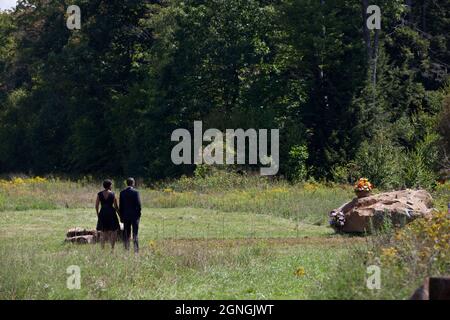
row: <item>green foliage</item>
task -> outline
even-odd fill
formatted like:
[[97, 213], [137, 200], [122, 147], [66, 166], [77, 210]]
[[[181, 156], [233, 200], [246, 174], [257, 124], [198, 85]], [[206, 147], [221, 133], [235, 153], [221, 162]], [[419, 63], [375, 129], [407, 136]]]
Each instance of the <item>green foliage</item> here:
[[378, 188], [395, 188], [402, 187], [415, 188], [419, 187], [426, 188], [430, 188], [434, 186], [437, 177], [435, 173], [439, 158], [438, 145], [439, 136], [435, 134], [426, 135], [424, 140], [420, 141], [414, 149], [409, 151], [395, 145], [392, 141], [383, 134], [379, 132], [371, 142], [364, 142], [358, 152], [356, 160], [356, 167], [359, 175], [368, 177], [374, 184]]
[[360, 170], [360, 166], [354, 162], [352, 161], [345, 165], [339, 166], [335, 166], [332, 170], [332, 178], [335, 182], [343, 184], [353, 184], [363, 175], [358, 171]]
[[358, 167], [359, 175], [366, 177], [378, 188], [390, 188], [399, 186], [401, 178], [401, 169], [400, 162], [402, 153], [402, 149], [394, 144], [385, 134], [379, 133], [369, 142], [363, 142], [357, 154], [355, 161]]
[[194, 176], [197, 178], [204, 178], [209, 174], [211, 173], [211, 167], [207, 165], [197, 165], [195, 170], [194, 172]]
[[438, 129], [441, 136], [441, 143], [443, 151], [442, 153], [447, 157], [447, 165], [450, 169], [450, 139], [447, 137], [450, 137], [450, 95], [447, 95], [444, 101], [443, 107], [438, 119]]
[[[228, 0], [189, 1], [79, 0], [69, 4], [78, 4], [83, 14], [81, 30], [71, 31], [64, 27], [66, 1], [22, 0], [14, 12], [0, 12], [0, 43], [0, 172], [67, 173], [141, 176], [150, 181], [192, 174], [196, 166], [174, 166], [170, 160], [171, 132], [177, 128], [192, 129], [193, 120], [202, 120], [205, 128], [280, 128], [280, 174], [299, 181], [309, 178], [353, 182], [356, 173], [367, 174], [377, 185], [385, 187], [431, 185], [435, 173], [449, 161], [435, 161], [434, 156], [422, 154], [421, 145], [429, 135], [440, 132], [440, 158], [445, 160], [448, 153], [445, 111], [441, 113], [446, 85], [445, 65], [449, 66], [448, 33], [448, 2], [427, 1], [422, 5], [414, 3], [411, 11], [405, 10], [404, 1], [377, 0], [383, 11], [382, 32], [369, 32], [373, 55], [368, 57], [360, 2], [344, 0], [321, 1], [299, 0]], [[417, 173], [410, 170], [413, 165], [420, 169]]]
[[306, 162], [309, 156], [307, 147], [304, 145], [294, 145], [291, 149], [289, 153], [289, 171], [287, 171], [287, 175], [291, 180], [299, 182], [300, 181], [304, 181], [307, 177], [308, 172]]
[[439, 158], [439, 154], [437, 144], [439, 137], [435, 134], [433, 135], [427, 135], [424, 140], [420, 142], [415, 149], [410, 152], [408, 152], [404, 155], [403, 170], [403, 180], [406, 186], [411, 187], [418, 187], [429, 188], [434, 185], [437, 177], [435, 172], [433, 169], [437, 167]]

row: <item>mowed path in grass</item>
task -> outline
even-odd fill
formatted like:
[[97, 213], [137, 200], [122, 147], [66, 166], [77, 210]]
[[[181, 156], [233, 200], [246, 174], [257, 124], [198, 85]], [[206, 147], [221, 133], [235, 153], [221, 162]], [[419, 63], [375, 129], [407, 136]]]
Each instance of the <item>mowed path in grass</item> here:
[[[304, 224], [277, 217], [247, 213], [225, 213], [212, 210], [188, 208], [159, 209], [144, 209], [140, 227], [141, 254], [136, 257], [125, 252], [120, 244], [113, 254], [97, 245], [71, 245], [63, 242], [67, 229], [74, 227], [95, 228], [96, 216], [94, 210], [79, 209], [2, 212], [0, 226], [0, 299], [38, 298], [151, 299], [296, 299], [308, 298], [314, 291], [320, 290], [320, 283], [335, 265], [339, 255], [348, 253], [350, 243], [359, 242], [359, 239], [336, 236], [329, 227]], [[71, 265], [79, 265], [81, 270], [82, 282], [81, 290], [68, 290], [66, 268]], [[296, 276], [295, 271], [300, 268], [304, 269], [306, 275]]]
[[[290, 238], [321, 237], [333, 235], [333, 231], [328, 227], [312, 225], [278, 217], [260, 214], [233, 212], [221, 212], [214, 210], [191, 208], [176, 208], [170, 209], [157, 208], [153, 209], [143, 209], [139, 232], [142, 243], [152, 240], [175, 239], [238, 239], [269, 238]], [[37, 210], [2, 212], [2, 220], [0, 224], [0, 238], [8, 238], [18, 236], [23, 239], [41, 237], [63, 240], [66, 232], [69, 228], [78, 227], [90, 229], [95, 229], [97, 218], [94, 210], [82, 209], [70, 209], [60, 210]]]

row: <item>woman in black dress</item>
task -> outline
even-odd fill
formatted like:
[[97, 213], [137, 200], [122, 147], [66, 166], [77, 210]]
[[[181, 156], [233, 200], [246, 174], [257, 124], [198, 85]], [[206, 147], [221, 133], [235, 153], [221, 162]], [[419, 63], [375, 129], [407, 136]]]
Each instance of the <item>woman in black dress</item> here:
[[[97, 227], [97, 231], [101, 231], [101, 243], [102, 247], [104, 247], [106, 239], [110, 240], [112, 249], [113, 251], [117, 236], [117, 232], [120, 228], [119, 221], [116, 212], [118, 211], [118, 207], [114, 192], [111, 191], [112, 185], [111, 180], [105, 180], [103, 183], [104, 190], [98, 193], [95, 206], [98, 218]], [[101, 202], [101, 208], [99, 212], [99, 205]]]

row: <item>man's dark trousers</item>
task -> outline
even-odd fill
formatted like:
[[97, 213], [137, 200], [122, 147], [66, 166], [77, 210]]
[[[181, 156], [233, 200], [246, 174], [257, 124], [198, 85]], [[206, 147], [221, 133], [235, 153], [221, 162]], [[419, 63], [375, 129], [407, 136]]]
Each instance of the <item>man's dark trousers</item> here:
[[139, 251], [138, 236], [139, 222], [141, 215], [141, 203], [140, 199], [139, 192], [132, 187], [129, 187], [120, 192], [120, 197], [119, 208], [120, 216], [121, 220], [124, 224], [125, 239], [124, 240], [125, 248], [128, 250], [130, 246], [130, 238], [131, 234], [133, 235], [134, 249], [135, 253]]
[[137, 220], [133, 220], [123, 221], [124, 225], [125, 239], [124, 243], [127, 250], [129, 250], [130, 244], [130, 236], [132, 232], [134, 247], [134, 251], [138, 253], [139, 247], [138, 238], [139, 220], [141, 219], [135, 219]]

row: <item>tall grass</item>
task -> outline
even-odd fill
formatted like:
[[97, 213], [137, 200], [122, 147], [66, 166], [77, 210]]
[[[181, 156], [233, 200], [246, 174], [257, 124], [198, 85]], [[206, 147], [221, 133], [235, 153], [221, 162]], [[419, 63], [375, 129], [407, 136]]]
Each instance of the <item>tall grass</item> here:
[[[368, 238], [365, 244], [346, 250], [347, 254], [337, 260], [337, 268], [326, 277], [323, 286], [326, 290], [315, 295], [316, 298], [327, 299], [408, 299], [418, 287], [422, 285], [426, 277], [448, 276], [450, 272], [450, 220], [446, 212], [436, 213], [431, 219], [420, 218], [414, 221], [404, 228], [396, 230], [392, 226], [385, 228], [375, 236]], [[380, 289], [369, 289], [366, 285], [366, 280], [368, 276], [367, 267], [372, 265], [379, 266], [381, 273], [381, 284]]]
[[[291, 184], [285, 181], [256, 176], [218, 171], [205, 176], [185, 177], [176, 180], [156, 184], [151, 187], [139, 185], [143, 207], [168, 208], [187, 207], [213, 209], [228, 212], [246, 212], [260, 214], [267, 214], [319, 225], [326, 223], [327, 213], [353, 198], [352, 186], [346, 185], [329, 184], [311, 182], [296, 184]], [[96, 195], [101, 189], [101, 181], [95, 181], [90, 178], [85, 178], [77, 180], [64, 180], [57, 178], [44, 179], [40, 178], [14, 178], [10, 180], [0, 180], [0, 211], [13, 210], [76, 208], [93, 208]], [[438, 185], [433, 192], [436, 207], [441, 210], [445, 210], [450, 199], [450, 183]], [[116, 178], [114, 188], [117, 194], [124, 185], [123, 181]]]
[[[292, 246], [284, 250], [273, 248], [257, 243], [248, 246], [226, 247], [206, 247], [201, 244], [184, 246], [179, 244], [162, 243], [154, 251], [144, 250], [138, 258], [125, 253], [121, 247], [113, 254], [100, 250], [99, 246], [74, 247], [69, 245], [57, 251], [43, 253], [31, 245], [0, 245], [0, 254], [9, 258], [0, 260], [0, 299], [269, 299], [308, 299], [317, 288], [316, 283], [331, 268], [340, 251], [326, 248], [319, 249], [311, 246]], [[75, 264], [81, 268], [81, 290], [68, 290], [66, 286], [67, 277], [66, 268]], [[306, 275], [298, 278], [294, 273], [300, 266], [305, 269]]]
[[[239, 211], [260, 214], [267, 214], [320, 225], [326, 222], [328, 212], [353, 198], [350, 186], [337, 186], [309, 183], [292, 185], [284, 181], [272, 180], [257, 176], [249, 176], [220, 172], [209, 176], [191, 178], [183, 177], [178, 180], [157, 185], [152, 188], [141, 186], [140, 190], [143, 207], [175, 208], [180, 207], [190, 207], [220, 210], [226, 212]], [[0, 211], [13, 210], [44, 209], [75, 208], [93, 208], [97, 192], [101, 190], [101, 182], [84, 179], [75, 181], [56, 179], [17, 178], [8, 181], [0, 179]]]
[[[234, 174], [215, 173], [208, 176], [200, 176], [162, 183], [151, 187], [139, 186], [144, 207], [141, 232], [142, 254], [137, 258], [127, 255], [119, 245], [113, 256], [95, 246], [78, 246], [63, 244], [64, 234], [68, 228], [76, 226], [94, 226], [96, 219], [93, 207], [96, 193], [101, 189], [101, 183], [91, 179], [65, 180], [54, 178], [14, 178], [0, 181], [0, 208], [2, 219], [0, 228], [0, 298], [10, 299], [37, 298], [54, 299], [77, 298], [111, 299], [120, 298], [182, 299], [289, 298], [350, 299], [407, 299], [426, 276], [448, 274], [450, 268], [449, 255], [450, 230], [446, 214], [437, 215], [433, 220], [418, 220], [399, 232], [391, 229], [367, 238], [336, 235], [330, 237], [330, 229], [320, 225], [326, 221], [327, 213], [353, 197], [351, 186], [305, 183], [292, 185], [284, 181]], [[79, 265], [82, 269], [82, 290], [67, 291], [65, 269], [70, 265]], [[382, 268], [382, 290], [370, 290], [366, 289], [367, 266], [374, 264]], [[450, 199], [449, 184], [438, 186], [434, 192], [436, 206], [443, 208]], [[116, 192], [121, 185], [121, 181], [116, 181]]]
[[[122, 245], [118, 244], [112, 255], [108, 245], [103, 251], [99, 245], [73, 245], [63, 243], [65, 233], [69, 227], [90, 225], [95, 222], [94, 214], [88, 210], [73, 209], [69, 210], [31, 210], [23, 212], [4, 212], [0, 232], [0, 299], [240, 299], [289, 299], [308, 298], [316, 288], [317, 281], [334, 266], [333, 262], [344, 249], [334, 244], [340, 244], [339, 237], [328, 238], [326, 227], [315, 227], [302, 231], [301, 236], [310, 235], [308, 239], [244, 239], [247, 221], [234, 218], [227, 221], [226, 239], [205, 239], [204, 230], [198, 226], [190, 229], [190, 235], [180, 230], [184, 239], [171, 239], [171, 232], [166, 229], [165, 237], [154, 233], [154, 223], [159, 220], [158, 214], [163, 214], [167, 217], [200, 215], [199, 220], [213, 219], [209, 210], [187, 209], [145, 209], [141, 221], [140, 239], [141, 249], [139, 256], [125, 252]], [[69, 290], [66, 286], [68, 275], [65, 270], [73, 264], [81, 268], [81, 290]], [[276, 227], [283, 237], [293, 227], [292, 223], [281, 218], [270, 217], [273, 223], [258, 222], [260, 227]], [[297, 276], [294, 272], [301, 267], [305, 270], [305, 275]], [[211, 230], [210, 237], [217, 233]], [[243, 219], [247, 215], [240, 213]]]
[[176, 192], [172, 191], [164, 192], [156, 192], [144, 193], [144, 199], [150, 206], [155, 207], [169, 208], [176, 207], [194, 207], [212, 209], [228, 212], [237, 211], [272, 215], [315, 224], [320, 225], [326, 223], [327, 217], [327, 213], [333, 209], [338, 207], [347, 201], [351, 200], [352, 196], [348, 189], [344, 188], [328, 188], [323, 186], [309, 185], [305, 186], [297, 185], [295, 186], [286, 186], [280, 187], [274, 186], [263, 189], [253, 188], [248, 188], [244, 190], [235, 190], [220, 192], [201, 193], [197, 192]]
[[46, 209], [69, 208], [80, 208], [93, 207], [96, 195], [99, 190], [99, 186], [90, 181], [81, 179], [77, 181], [66, 180], [62, 180], [58, 178], [44, 178], [37, 177], [33, 178], [15, 178], [8, 180], [0, 180], [0, 211], [15, 210]]

